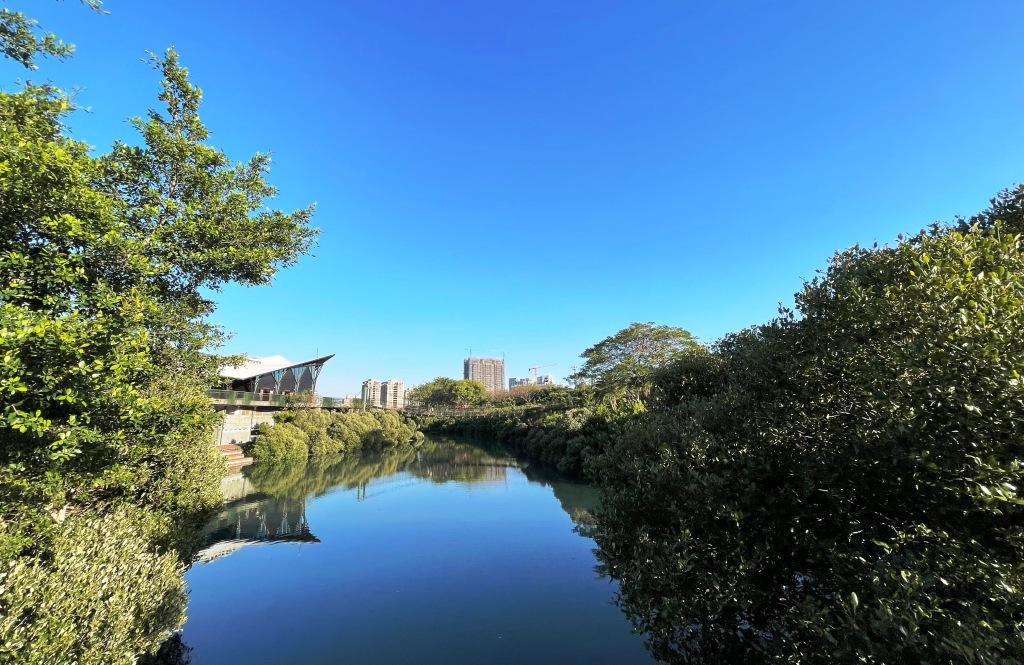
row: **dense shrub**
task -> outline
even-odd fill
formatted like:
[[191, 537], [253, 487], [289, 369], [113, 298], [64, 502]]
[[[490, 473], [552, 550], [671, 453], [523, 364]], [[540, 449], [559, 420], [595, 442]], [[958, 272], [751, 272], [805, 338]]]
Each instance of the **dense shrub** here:
[[32, 664], [77, 663], [81, 665], [131, 665], [137, 654], [152, 650], [184, 623], [187, 600], [177, 556], [172, 552], [156, 552], [148, 533], [149, 516], [137, 509], [121, 508], [104, 515], [89, 513], [71, 516], [57, 527], [52, 546], [44, 556], [20, 558], [6, 563], [0, 574], [0, 661]]
[[304, 460], [308, 457], [310, 449], [310, 436], [293, 424], [286, 422], [274, 425], [264, 424], [259, 426], [256, 437], [251, 445], [250, 454], [257, 462], [288, 461]]
[[334, 455], [342, 451], [342, 443], [330, 437], [325, 429], [316, 429], [309, 436], [309, 455], [316, 457], [322, 457]]
[[894, 247], [849, 250], [836, 256], [827, 271], [797, 295], [797, 312], [723, 340], [708, 354], [697, 352], [659, 373], [651, 412], [631, 425], [601, 459], [599, 475], [607, 492], [596, 533], [605, 570], [621, 580], [620, 602], [639, 629], [648, 632], [655, 656], [674, 662], [1012, 663], [1024, 659], [1024, 500], [1020, 487], [1024, 442], [1024, 255], [1019, 237], [991, 228], [933, 229]]
[[494, 408], [537, 406], [552, 409], [564, 409], [588, 406], [593, 406], [595, 402], [595, 396], [593, 391], [589, 386], [585, 385], [575, 388], [551, 385], [526, 385], [517, 387], [508, 391], [489, 395], [485, 403], [485, 407]]
[[604, 405], [584, 407], [562, 408], [563, 404], [579, 403], [576, 399], [561, 399], [561, 393], [557, 404], [540, 407], [506, 408], [459, 416], [432, 418], [429, 423], [429, 430], [440, 433], [465, 436], [500, 442], [510, 450], [552, 467], [569, 476], [584, 477], [588, 475], [591, 461], [602, 452], [624, 423], [643, 410], [616, 411]]
[[[418, 443], [423, 438], [414, 421], [395, 411], [384, 410], [333, 412], [307, 409], [295, 411], [283, 411], [275, 419], [276, 425], [262, 425], [250, 449], [252, 456], [258, 461], [269, 461], [287, 459], [303, 459], [308, 455], [315, 457], [329, 457], [338, 453], [362, 450], [378, 450]], [[300, 448], [304, 450], [305, 454], [300, 454]]]

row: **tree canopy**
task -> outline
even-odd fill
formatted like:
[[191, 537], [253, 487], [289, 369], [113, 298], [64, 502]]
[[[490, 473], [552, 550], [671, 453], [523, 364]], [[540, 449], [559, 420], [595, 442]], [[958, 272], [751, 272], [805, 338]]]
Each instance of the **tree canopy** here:
[[[308, 208], [290, 212], [266, 207], [275, 190], [266, 180], [270, 159], [261, 154], [237, 165], [213, 145], [199, 116], [200, 93], [172, 50], [152, 60], [161, 80], [160, 104], [134, 123], [139, 140], [117, 142], [108, 153], [96, 156], [89, 146], [72, 138], [67, 125], [75, 108], [68, 96], [54, 87], [27, 84], [15, 92], [0, 92], [0, 362], [0, 608], [14, 613], [0, 621], [0, 661], [43, 662], [54, 648], [69, 662], [127, 662], [181, 624], [184, 600], [177, 559], [166, 551], [192, 516], [220, 502], [218, 483], [226, 469], [210, 440], [215, 417], [206, 394], [220, 362], [211, 354], [223, 333], [207, 319], [215, 305], [206, 294], [228, 283], [263, 284], [307, 251], [315, 237]], [[151, 615], [101, 603], [88, 611], [96, 623], [120, 628], [94, 641], [76, 639], [75, 611], [59, 594], [60, 584], [46, 581], [51, 574], [92, 580], [83, 594], [97, 598], [131, 592], [146, 574], [159, 593], [146, 600], [162, 622], [151, 623]], [[38, 55], [66, 56], [71, 49], [21, 14], [5, 10], [0, 17], [0, 51], [28, 67]], [[136, 539], [111, 548], [109, 539], [96, 538], [106, 558], [101, 578], [71, 567], [96, 565], [83, 559], [53, 560], [72, 534], [101, 534], [114, 513], [136, 527], [118, 530]], [[33, 579], [31, 586], [15, 589], [4, 580]], [[37, 642], [64, 635], [48, 646]]]
[[[60, 58], [66, 58], [74, 52], [74, 46], [64, 42], [53, 33], [43, 31], [36, 20], [26, 16], [23, 12], [11, 10], [5, 7], [0, 9], [0, 54], [17, 62], [28, 69], [37, 69], [36, 59], [40, 56], [50, 56]], [[83, 4], [99, 12], [101, 5], [101, 0], [80, 0]]]
[[591, 384], [602, 395], [621, 393], [638, 400], [652, 372], [702, 347], [686, 329], [649, 323], [634, 323], [585, 350], [581, 355], [585, 363], [571, 378], [574, 382]]
[[426, 406], [463, 407], [481, 403], [487, 396], [487, 389], [485, 385], [477, 381], [469, 380], [458, 380], [444, 377], [440, 377], [430, 382], [416, 387], [409, 393], [412, 399]]

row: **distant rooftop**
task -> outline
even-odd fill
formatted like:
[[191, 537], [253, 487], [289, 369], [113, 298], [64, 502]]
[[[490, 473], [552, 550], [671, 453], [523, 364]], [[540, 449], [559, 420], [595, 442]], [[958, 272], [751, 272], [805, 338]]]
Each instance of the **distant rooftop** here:
[[321, 364], [332, 358], [334, 354], [324, 356], [302, 361], [294, 362], [280, 355], [275, 355], [264, 357], [248, 357], [238, 365], [221, 367], [220, 373], [221, 377], [237, 380], [242, 380], [264, 375], [276, 371], [304, 365]]

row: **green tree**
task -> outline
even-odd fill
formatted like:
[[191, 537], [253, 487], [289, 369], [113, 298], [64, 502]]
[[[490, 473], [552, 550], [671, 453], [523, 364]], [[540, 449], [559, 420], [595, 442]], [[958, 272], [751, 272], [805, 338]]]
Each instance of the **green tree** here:
[[487, 396], [487, 388], [481, 382], [469, 380], [457, 380], [445, 377], [440, 377], [429, 382], [416, 387], [410, 393], [411, 400], [429, 407], [463, 408], [483, 402]]
[[[204, 294], [227, 283], [262, 284], [308, 249], [316, 233], [308, 225], [310, 209], [284, 213], [264, 207], [274, 190], [265, 180], [269, 160], [261, 154], [243, 164], [232, 164], [221, 151], [207, 144], [208, 133], [197, 115], [201, 95], [172, 51], [153, 61], [162, 78], [161, 108], [134, 122], [142, 137], [136, 146], [118, 142], [110, 153], [94, 158], [89, 147], [71, 138], [65, 124], [74, 108], [67, 96], [53, 87], [28, 85], [16, 92], [0, 92], [0, 276], [0, 548], [0, 615], [13, 608], [37, 604], [47, 612], [28, 611], [15, 622], [0, 622], [1, 654], [50, 653], [40, 641], [90, 630], [76, 621], [75, 596], [59, 597], [60, 584], [43, 581], [48, 574], [72, 575], [66, 568], [85, 563], [57, 562], [67, 519], [99, 529], [115, 513], [135, 523], [121, 549], [127, 556], [104, 560], [104, 594], [127, 594], [126, 603], [98, 604], [87, 612], [97, 625], [119, 628], [105, 635], [102, 655], [96, 640], [71, 640], [62, 657], [70, 662], [132, 662], [133, 655], [181, 623], [181, 610], [159, 614], [166, 625], [137, 625], [149, 617], [131, 614], [131, 594], [140, 592], [138, 558], [126, 553], [163, 551], [189, 517], [219, 502], [218, 483], [225, 469], [210, 440], [215, 415], [206, 396], [219, 362], [203, 351], [218, 344], [222, 332], [207, 321], [214, 303]], [[70, 47], [34, 34], [35, 23], [7, 12], [0, 21], [0, 49], [28, 67], [39, 54], [66, 55]], [[161, 562], [150, 587], [180, 594], [179, 572]], [[27, 597], [8, 580], [28, 579], [42, 596]], [[154, 606], [174, 608], [178, 600], [153, 597]]]
[[634, 323], [595, 344], [581, 354], [584, 361], [583, 367], [569, 378], [574, 382], [593, 385], [600, 396], [614, 399], [621, 396], [632, 401], [639, 401], [647, 390], [652, 372], [702, 347], [686, 329], [650, 323]]
[[[29, 69], [37, 69], [36, 58], [40, 56], [51, 56], [59, 58], [66, 58], [74, 52], [74, 46], [59, 39], [55, 34], [41, 31], [38, 22], [21, 12], [11, 10], [5, 7], [0, 9], [0, 53]], [[101, 4], [100, 0], [81, 0], [81, 2], [99, 12]]]
[[267, 160], [259, 156], [245, 166], [231, 165], [221, 152], [202, 143], [207, 135], [197, 116], [198, 90], [189, 83], [173, 52], [155, 62], [163, 75], [164, 115], [154, 110], [140, 126], [144, 141], [137, 148], [118, 143], [111, 154], [93, 159], [85, 145], [65, 137], [62, 121], [71, 108], [66, 98], [53, 89], [33, 87], [0, 97], [0, 125], [2, 129], [0, 185], [7, 194], [0, 208], [0, 351], [0, 389], [7, 443], [0, 452], [0, 471], [7, 481], [3, 499], [16, 510], [90, 503], [95, 496], [117, 494], [174, 503], [173, 491], [156, 492], [171, 471], [189, 473], [182, 467], [205, 456], [204, 469], [216, 459], [200, 447], [213, 415], [202, 393], [214, 378], [218, 360], [202, 352], [219, 341], [219, 330], [205, 321], [213, 306], [200, 289], [216, 289], [225, 282], [261, 283], [307, 248], [314, 232], [307, 226], [309, 210], [287, 213], [262, 210], [263, 200], [274, 192], [263, 180]]
[[991, 200], [988, 208], [967, 220], [959, 220], [958, 228], [962, 231], [966, 231], [975, 226], [982, 229], [991, 229], [998, 223], [1004, 231], [1013, 234], [1019, 234], [1024, 233], [1024, 185], [1018, 185], [1001, 191]]

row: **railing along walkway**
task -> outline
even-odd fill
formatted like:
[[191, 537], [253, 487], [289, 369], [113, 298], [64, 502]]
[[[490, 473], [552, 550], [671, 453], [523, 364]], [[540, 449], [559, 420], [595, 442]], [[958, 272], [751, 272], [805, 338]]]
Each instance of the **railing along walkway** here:
[[293, 408], [340, 408], [346, 405], [343, 399], [304, 394], [297, 395], [293, 394], [288, 395], [265, 393], [258, 393], [217, 389], [211, 389], [207, 393], [215, 405], [244, 406], [269, 406]]

